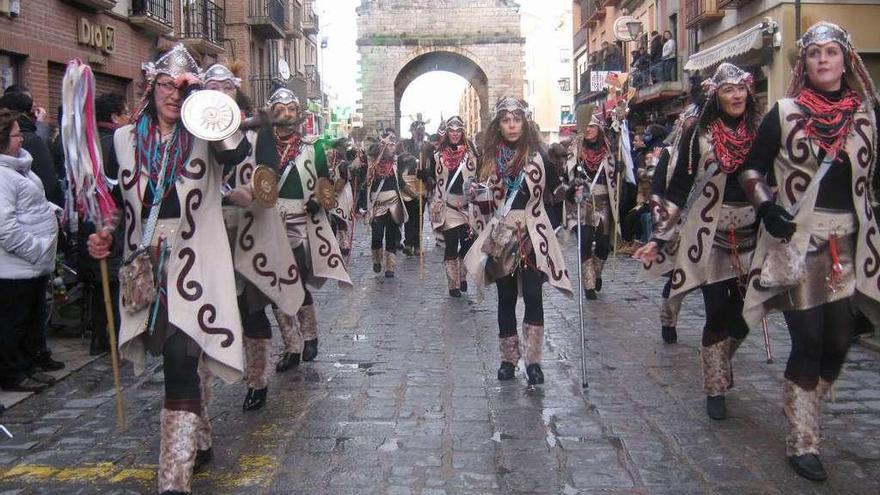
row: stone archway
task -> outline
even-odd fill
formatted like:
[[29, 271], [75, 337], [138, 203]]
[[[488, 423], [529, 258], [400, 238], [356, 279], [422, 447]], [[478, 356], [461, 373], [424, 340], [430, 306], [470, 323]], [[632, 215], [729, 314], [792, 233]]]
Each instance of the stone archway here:
[[[394, 126], [399, 128], [401, 116], [401, 101], [407, 87], [420, 76], [430, 71], [447, 71], [457, 74], [466, 80], [477, 93], [480, 104], [480, 110], [479, 120], [484, 123], [488, 121], [488, 79], [482, 68], [469, 58], [458, 53], [437, 50], [417, 55], [403, 67], [394, 79]], [[397, 128], [398, 134], [407, 130]]]
[[523, 92], [524, 39], [521, 34], [518, 5], [508, 0], [370, 0], [363, 0], [357, 10], [358, 44], [361, 74], [360, 81], [362, 96], [361, 108], [365, 128], [370, 134], [381, 124], [387, 127], [399, 127], [400, 100], [406, 87], [417, 77], [432, 70], [446, 70], [461, 75], [476, 89], [481, 105], [481, 121], [486, 124], [490, 107], [500, 96], [509, 95], [521, 97]]

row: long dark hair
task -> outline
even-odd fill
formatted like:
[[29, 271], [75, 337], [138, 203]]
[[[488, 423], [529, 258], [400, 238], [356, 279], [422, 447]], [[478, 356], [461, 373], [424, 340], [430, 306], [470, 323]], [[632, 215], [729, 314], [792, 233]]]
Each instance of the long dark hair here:
[[[485, 180], [497, 171], [496, 155], [503, 140], [500, 127], [500, 121], [505, 112], [502, 112], [491, 121], [484, 135], [484, 139], [481, 148], [483, 152], [482, 160], [479, 171], [479, 180]], [[534, 122], [529, 119], [521, 112], [517, 112], [523, 117], [523, 132], [516, 144], [515, 154], [511, 166], [511, 170], [518, 174], [524, 168], [532, 153], [536, 153], [540, 149], [541, 143], [540, 135]]]
[[10, 135], [14, 124], [21, 115], [18, 111], [2, 108], [0, 111], [0, 152], [5, 152], [9, 146], [10, 142]]

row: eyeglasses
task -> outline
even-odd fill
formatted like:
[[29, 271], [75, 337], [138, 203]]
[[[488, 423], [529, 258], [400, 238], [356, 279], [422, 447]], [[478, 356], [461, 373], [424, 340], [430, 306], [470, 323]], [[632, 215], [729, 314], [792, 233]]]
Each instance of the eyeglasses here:
[[160, 89], [165, 93], [169, 93], [177, 89], [177, 86], [171, 81], [166, 81], [159, 83], [157, 82], [155, 86]]

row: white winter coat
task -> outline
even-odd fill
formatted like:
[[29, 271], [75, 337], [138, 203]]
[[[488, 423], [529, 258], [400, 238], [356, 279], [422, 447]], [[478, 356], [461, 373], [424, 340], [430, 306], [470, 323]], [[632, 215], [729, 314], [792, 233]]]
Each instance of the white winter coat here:
[[56, 207], [47, 200], [42, 182], [31, 170], [32, 157], [28, 152], [22, 149], [18, 157], [0, 154], [0, 279], [28, 279], [48, 274], [53, 270], [58, 233], [58, 221], [55, 213]]

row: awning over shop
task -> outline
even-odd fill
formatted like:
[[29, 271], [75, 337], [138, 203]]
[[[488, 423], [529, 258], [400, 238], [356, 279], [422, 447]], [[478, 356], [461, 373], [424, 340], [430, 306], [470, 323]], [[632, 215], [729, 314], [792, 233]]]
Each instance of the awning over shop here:
[[727, 40], [690, 56], [683, 70], [694, 71], [713, 66], [723, 61], [743, 54], [749, 51], [762, 48], [764, 34], [774, 34], [778, 28], [776, 21], [766, 18], [763, 22]]

